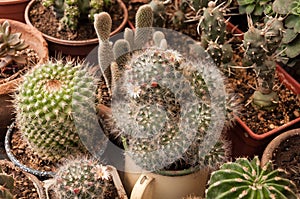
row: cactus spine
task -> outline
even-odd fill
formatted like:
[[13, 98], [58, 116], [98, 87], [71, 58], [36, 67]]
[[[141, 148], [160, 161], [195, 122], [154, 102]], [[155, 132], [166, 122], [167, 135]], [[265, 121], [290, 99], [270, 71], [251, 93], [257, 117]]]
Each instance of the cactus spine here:
[[296, 187], [294, 183], [284, 177], [285, 171], [281, 169], [274, 170], [271, 162], [269, 162], [261, 168], [260, 162], [257, 156], [251, 161], [245, 158], [239, 158], [234, 162], [229, 162], [222, 165], [219, 170], [215, 171], [212, 173], [209, 181], [209, 185], [206, 191], [206, 197], [204, 198], [211, 199], [244, 198], [252, 198], [273, 199], [277, 198], [286, 199], [296, 199], [297, 197], [295, 193]]
[[[94, 78], [88, 74], [87, 68], [80, 64], [75, 64], [69, 60], [66, 64], [61, 61], [53, 62], [49, 61], [48, 63], [36, 67], [24, 77], [24, 81], [18, 86], [18, 92], [15, 96], [14, 104], [16, 111], [16, 122], [22, 134], [29, 144], [40, 156], [52, 160], [59, 160], [70, 155], [82, 152], [85, 149], [80, 140], [79, 133], [85, 132], [94, 127], [92, 121], [93, 113], [96, 113], [94, 99], [96, 88]], [[85, 116], [77, 118], [75, 114], [78, 111]], [[85, 102], [85, 106], [80, 105]]]
[[54, 178], [55, 191], [61, 199], [66, 198], [74, 198], [97, 199], [103, 199], [107, 198], [108, 193], [106, 193], [114, 187], [111, 175], [107, 167], [94, 160], [83, 158], [80, 159], [70, 160], [59, 168]]

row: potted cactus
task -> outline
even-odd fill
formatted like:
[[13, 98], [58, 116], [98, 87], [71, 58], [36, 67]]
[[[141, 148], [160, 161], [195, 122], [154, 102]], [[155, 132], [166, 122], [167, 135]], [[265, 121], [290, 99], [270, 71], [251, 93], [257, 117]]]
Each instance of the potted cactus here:
[[[127, 9], [124, 3], [120, 0], [96, 1], [92, 0], [76, 1], [58, 0], [60, 1], [46, 0], [38, 1], [34, 0], [27, 5], [25, 12], [25, 20], [28, 25], [36, 27], [40, 30], [47, 41], [49, 45], [50, 52], [54, 54], [61, 52], [65, 55], [77, 56], [84, 57], [88, 55], [91, 50], [97, 46], [98, 42], [97, 38], [93, 30], [92, 22], [93, 20], [93, 15], [104, 10], [110, 12], [119, 10], [120, 20], [113, 22], [117, 24], [114, 28], [112, 35], [118, 33], [125, 27], [128, 16]], [[40, 11], [36, 11], [37, 6], [39, 10], [43, 10], [41, 15]], [[45, 24], [38, 23], [43, 19]], [[54, 28], [45, 27], [43, 27], [48, 25]], [[83, 37], [83, 32], [88, 32]]]
[[3, 141], [7, 127], [11, 122], [12, 117], [13, 113], [12, 104], [10, 101], [12, 99], [10, 95], [14, 92], [17, 83], [22, 80], [22, 75], [28, 70], [38, 63], [43, 63], [48, 57], [48, 51], [47, 44], [43, 37], [36, 29], [29, 26], [23, 23], [17, 21], [5, 19], [0, 19], [0, 88], [0, 101], [1, 105], [0, 110], [0, 139]]
[[44, 192], [42, 183], [34, 176], [21, 170], [20, 168], [14, 166], [10, 161], [6, 160], [0, 160], [0, 198], [8, 199], [19, 198], [45, 199], [46, 197], [45, 192]]
[[282, 169], [274, 169], [271, 161], [268, 162], [262, 167], [259, 159], [256, 155], [251, 161], [245, 158], [239, 158], [234, 162], [229, 162], [222, 165], [219, 170], [214, 171], [211, 175], [209, 180], [208, 187], [206, 190], [206, 194], [205, 199], [240, 198], [260, 198], [265, 199], [278, 198], [295, 199], [297, 198], [296, 191], [296, 187], [294, 183], [286, 178], [286, 171]]
[[[96, 80], [89, 68], [85, 63], [76, 63], [71, 60], [58, 60], [56, 61], [49, 61], [34, 68], [24, 76], [24, 81], [18, 85], [17, 92], [14, 97], [14, 107], [16, 111], [16, 118], [15, 125], [12, 124], [6, 135], [5, 148], [9, 157], [13, 162], [27, 171], [42, 176], [52, 176], [53, 172], [40, 171], [37, 169], [32, 170], [26, 166], [26, 162], [20, 162], [14, 155], [11, 145], [10, 141], [13, 133], [19, 130], [21, 135], [20, 139], [24, 139], [24, 141], [40, 158], [57, 163], [58, 163], [69, 157], [84, 153], [88, 153], [89, 147], [95, 147], [99, 146], [105, 148], [105, 138], [97, 135], [97, 122], [95, 106]], [[86, 144], [90, 141], [97, 141], [97, 146], [93, 143]], [[85, 147], [81, 140], [85, 140]], [[99, 149], [98, 153], [102, 153]]]
[[84, 157], [80, 157], [75, 159], [69, 160], [59, 167], [53, 179], [46, 180], [45, 183], [47, 194], [51, 195], [53, 199], [60, 198], [58, 199], [69, 198], [76, 198], [97, 199], [95, 198], [108, 199], [117, 198], [128, 199], [116, 169], [110, 165], [104, 165], [95, 160], [88, 158]]
[[[254, 27], [254, 25], [249, 18], [249, 30], [244, 33], [243, 41], [244, 53], [244, 61], [243, 65], [255, 70], [255, 74], [252, 79], [256, 78], [256, 83], [257, 87], [252, 95], [249, 96], [249, 102], [251, 99], [251, 105], [250, 105], [257, 115], [255, 118], [259, 118], [263, 121], [265, 121], [268, 114], [276, 115], [275, 109], [284, 101], [279, 101], [278, 94], [279, 96], [280, 89], [274, 90], [274, 85], [275, 75], [277, 72], [277, 78], [287, 87], [287, 93], [291, 92], [296, 96], [300, 91], [299, 84], [284, 71], [280, 66], [276, 64], [277, 52], [278, 48], [282, 45], [283, 34], [285, 30], [284, 28], [282, 19], [270, 17], [264, 21], [266, 21], [262, 27]], [[257, 132], [248, 125], [246, 121], [238, 117], [236, 128], [233, 128], [229, 133], [232, 140], [234, 155], [235, 157], [242, 156], [247, 156], [262, 155], [262, 153], [267, 144], [279, 133], [286, 129], [296, 125], [300, 121], [300, 117], [296, 115], [297, 109], [296, 107], [294, 119], [284, 120], [284, 123], [273, 125], [273, 124], [266, 127], [269, 130], [262, 132]], [[300, 103], [295, 96], [295, 104]], [[251, 115], [245, 111], [247, 115]]]
[[[125, 30], [124, 39], [117, 40], [112, 47], [108, 39], [111, 20], [107, 13], [101, 13], [95, 16], [95, 26], [100, 40], [98, 57], [104, 80], [112, 97], [110, 113], [105, 113], [108, 109], [103, 109], [103, 105], [99, 105], [100, 115], [107, 115], [104, 119], [104, 126], [109, 126], [110, 132], [121, 138], [125, 151], [125, 160], [124, 185], [127, 192], [134, 198], [177, 198], [191, 194], [204, 195], [204, 190], [209, 171], [228, 159], [229, 146], [226, 140], [222, 139], [223, 122], [228, 119], [227, 110], [233, 111], [233, 103], [226, 103], [229, 96], [223, 84], [216, 80], [222, 80], [222, 76], [215, 67], [213, 62], [203, 49], [187, 60], [180, 50], [185, 49], [188, 44], [184, 43], [178, 51], [172, 49], [172, 42], [167, 41], [168, 36], [172, 35], [175, 40], [191, 42], [191, 39], [176, 37], [176, 34], [156, 29], [153, 34], [151, 27], [153, 14], [150, 5], [145, 5], [140, 7], [136, 15], [136, 28], [135, 32], [129, 29]], [[165, 187], [171, 183], [181, 187], [175, 190], [170, 190]], [[213, 138], [207, 140], [203, 137], [209, 136], [208, 127], [213, 129], [214, 133], [210, 134]], [[197, 98], [201, 100], [200, 104], [192, 102]], [[213, 97], [209, 103], [209, 91]], [[204, 80], [204, 76], [213, 78]], [[152, 41], [148, 45], [148, 39]], [[108, 78], [106, 74], [112, 74]], [[107, 116], [111, 114], [111, 120]], [[110, 73], [105, 72], [110, 69]]]

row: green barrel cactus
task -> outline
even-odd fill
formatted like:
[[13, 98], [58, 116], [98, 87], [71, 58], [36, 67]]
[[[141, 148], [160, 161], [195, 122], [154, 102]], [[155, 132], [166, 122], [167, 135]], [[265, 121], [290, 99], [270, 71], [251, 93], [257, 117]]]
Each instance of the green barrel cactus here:
[[258, 157], [256, 155], [253, 160], [249, 160], [245, 158], [239, 158], [234, 162], [229, 162], [222, 165], [219, 170], [212, 172], [206, 191], [206, 199], [240, 199], [244, 198], [247, 199], [255, 199], [259, 198], [264, 199], [296, 199], [296, 185], [291, 181], [285, 178], [285, 171], [281, 169], [274, 170], [271, 162], [269, 162], [261, 168], [260, 162]]
[[0, 170], [0, 198], [9, 199], [13, 199], [13, 194], [11, 192], [14, 187], [14, 180], [13, 176], [9, 175], [6, 174], [2, 172], [1, 167]]
[[95, 105], [95, 94], [96, 90], [95, 79], [88, 71], [88, 68], [81, 64], [76, 64], [70, 60], [65, 63], [61, 60], [54, 62], [50, 61], [42, 65], [35, 67], [32, 71], [25, 75], [24, 80], [18, 87], [18, 91], [15, 97], [14, 105], [16, 110], [16, 120], [17, 126], [20, 130], [23, 136], [38, 154], [42, 157], [52, 160], [59, 160], [70, 155], [80, 153], [86, 149], [81, 143], [79, 134], [85, 137], [89, 137], [88, 133], [95, 125], [91, 124], [94, 120], [91, 118], [96, 114]]
[[54, 186], [54, 191], [58, 194], [60, 199], [69, 198], [73, 198], [96, 199], [102, 199], [109, 198], [109, 194], [111, 194], [107, 192], [114, 190], [114, 185], [111, 174], [107, 166], [105, 166], [94, 160], [83, 158], [79, 158], [81, 159], [69, 160], [63, 165], [59, 167], [57, 172], [52, 183]]
[[8, 21], [4, 21], [0, 26], [0, 69], [12, 63], [13, 61], [21, 64], [25, 64], [26, 62], [26, 58], [17, 54], [19, 52], [27, 48], [28, 46], [22, 38], [21, 40], [21, 33], [12, 33], [11, 31], [11, 27]]

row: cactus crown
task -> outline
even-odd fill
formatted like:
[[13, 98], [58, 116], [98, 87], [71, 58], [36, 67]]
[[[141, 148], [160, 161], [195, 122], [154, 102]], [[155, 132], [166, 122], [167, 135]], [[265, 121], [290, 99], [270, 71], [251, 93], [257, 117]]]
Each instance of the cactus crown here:
[[245, 198], [261, 198], [268, 199], [277, 198], [296, 199], [296, 188], [295, 184], [291, 181], [285, 178], [285, 171], [281, 169], [274, 170], [271, 162], [269, 162], [261, 168], [260, 162], [257, 156], [251, 161], [245, 158], [239, 158], [234, 162], [225, 163], [221, 166], [219, 170], [212, 172], [209, 182], [209, 185], [206, 191], [206, 199]]
[[11, 27], [8, 21], [7, 20], [0, 24], [0, 69], [6, 66], [14, 61], [22, 64], [26, 63], [26, 58], [19, 55], [18, 56], [18, 52], [27, 48], [28, 46], [21, 37], [21, 33], [12, 33], [11, 31]]
[[0, 198], [11, 199], [13, 199], [13, 196], [11, 192], [14, 187], [14, 180], [13, 176], [9, 175], [6, 175], [8, 174], [2, 172], [1, 167], [0, 169]]
[[74, 198], [97, 199], [108, 198], [109, 191], [113, 190], [114, 186], [110, 172], [107, 166], [102, 165], [98, 161], [84, 158], [79, 158], [81, 159], [69, 160], [59, 168], [54, 178], [55, 191], [59, 196], [61, 198]]
[[[15, 96], [14, 104], [16, 111], [16, 122], [24, 137], [40, 156], [52, 160], [59, 160], [64, 157], [84, 151], [84, 148], [80, 141], [79, 134], [82, 135], [92, 127], [93, 117], [93, 113], [96, 113], [95, 108], [95, 93], [96, 89], [94, 76], [89, 75], [87, 67], [81, 63], [75, 64], [72, 60], [65, 63], [61, 60], [54, 62], [50, 61], [33, 69], [33, 70], [25, 75], [24, 80], [18, 87], [18, 92]], [[78, 118], [78, 111], [85, 116]]]
[[91, 20], [94, 20], [94, 14], [98, 13], [103, 11], [104, 7], [108, 5], [111, 1], [95, 0], [42, 0], [42, 4], [46, 7], [52, 7], [55, 12], [56, 12], [56, 16], [60, 17], [60, 21], [63, 26], [72, 30], [76, 30], [78, 26], [79, 21], [83, 19], [88, 18]]

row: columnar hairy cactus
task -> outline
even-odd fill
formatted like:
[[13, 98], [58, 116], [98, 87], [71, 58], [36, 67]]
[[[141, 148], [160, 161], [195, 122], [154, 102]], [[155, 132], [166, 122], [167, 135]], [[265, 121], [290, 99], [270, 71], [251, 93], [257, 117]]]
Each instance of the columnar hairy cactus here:
[[207, 8], [203, 8], [204, 10], [199, 23], [200, 31], [198, 31], [201, 35], [201, 44], [206, 51], [210, 54], [217, 65], [231, 61], [232, 53], [231, 45], [225, 42], [226, 30], [226, 21], [224, 17], [224, 8], [220, 7], [223, 5], [216, 6], [216, 2], [210, 1]]
[[5, 174], [6, 173], [2, 173], [1, 167], [0, 169], [0, 198], [9, 199], [13, 199], [13, 196], [11, 192], [14, 187], [14, 180], [13, 176]]
[[102, 11], [105, 5], [105, 3], [110, 3], [102, 0], [42, 0], [42, 4], [46, 7], [52, 7], [55, 12], [58, 14], [55, 16], [60, 17], [60, 21], [62, 25], [62, 27], [66, 27], [72, 30], [77, 30], [78, 26], [79, 20], [87, 18], [93, 20], [94, 14], [98, 13]]
[[6, 66], [14, 61], [18, 63], [26, 63], [26, 58], [19, 55], [18, 56], [18, 52], [27, 48], [28, 46], [22, 38], [21, 40], [21, 33], [13, 33], [12, 34], [10, 25], [8, 21], [4, 21], [3, 24], [0, 24], [0, 69]]
[[276, 66], [275, 57], [276, 49], [280, 46], [283, 35], [284, 28], [283, 27], [282, 20], [275, 18], [269, 18], [265, 25], [263, 29], [255, 28], [250, 21], [250, 26], [248, 31], [244, 33], [244, 38], [243, 45], [245, 49], [244, 58], [244, 63], [247, 65], [253, 65], [258, 75], [257, 80], [258, 89], [253, 96], [253, 105], [259, 107], [259, 108], [270, 109], [274, 108], [276, 106], [278, 99], [277, 93], [273, 91], [273, 84], [275, 76]]
[[[14, 104], [16, 111], [16, 123], [21, 132], [24, 137], [37, 153], [42, 157], [52, 160], [59, 160], [70, 155], [82, 152], [85, 149], [80, 140], [79, 133], [84, 136], [90, 136], [85, 132], [91, 130], [88, 128], [94, 128], [93, 119], [93, 114], [96, 114], [95, 105], [95, 94], [96, 90], [95, 79], [88, 73], [88, 69], [83, 65], [70, 61], [64, 64], [62, 60], [54, 62], [50, 61], [47, 63], [36, 67], [24, 77], [24, 81], [18, 86], [18, 92], [15, 96]], [[78, 116], [79, 112], [83, 117]]]
[[296, 185], [291, 181], [285, 178], [285, 171], [281, 169], [274, 170], [271, 162], [269, 162], [261, 168], [260, 162], [257, 156], [251, 161], [245, 158], [239, 158], [234, 162], [225, 163], [221, 166], [219, 170], [212, 172], [210, 179], [208, 183], [208, 187], [206, 191], [206, 199], [228, 199], [243, 198], [247, 199], [251, 198], [272, 199], [296, 199]]
[[108, 195], [107, 191], [112, 190], [113, 185], [112, 177], [107, 167], [94, 160], [83, 158], [80, 159], [70, 160], [60, 167], [59, 167], [57, 172], [54, 178], [54, 183], [55, 191], [61, 199], [70, 198], [98, 199], [103, 199], [108, 198], [107, 195]]

